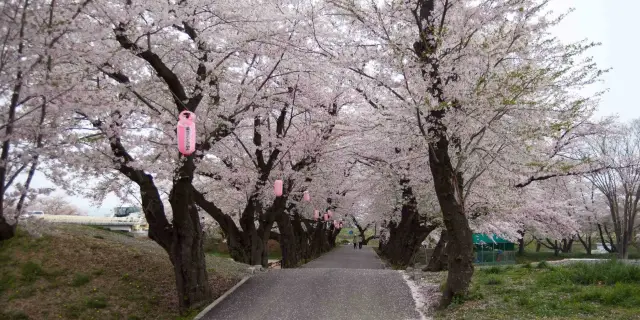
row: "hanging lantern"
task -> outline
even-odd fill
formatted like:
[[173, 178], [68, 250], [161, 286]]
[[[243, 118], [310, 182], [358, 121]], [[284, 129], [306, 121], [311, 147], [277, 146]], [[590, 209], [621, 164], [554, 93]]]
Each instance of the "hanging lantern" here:
[[319, 212], [318, 210], [314, 210], [314, 219], [316, 222], [319, 218]]
[[330, 210], [328, 210], [327, 213], [329, 219], [331, 219], [333, 215], [333, 212]]
[[276, 180], [274, 184], [274, 192], [276, 197], [278, 197], [282, 196], [283, 192], [283, 181], [281, 180]]
[[310, 200], [310, 196], [308, 191], [304, 191], [303, 197], [304, 201], [309, 202]]
[[323, 216], [324, 221], [328, 221], [329, 218], [327, 213], [326, 212]]
[[177, 127], [178, 147], [180, 153], [186, 156], [190, 155], [195, 151], [196, 139], [195, 114], [191, 112], [187, 111], [182, 111], [179, 116]]

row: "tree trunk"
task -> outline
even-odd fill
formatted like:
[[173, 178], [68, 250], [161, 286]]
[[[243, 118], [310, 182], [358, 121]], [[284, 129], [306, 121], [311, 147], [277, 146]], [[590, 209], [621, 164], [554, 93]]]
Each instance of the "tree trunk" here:
[[0, 241], [8, 240], [8, 239], [12, 238], [15, 234], [15, 225], [10, 225], [3, 216], [0, 216]]
[[396, 226], [392, 225], [389, 229], [390, 234], [389, 239], [382, 248], [382, 255], [393, 265], [401, 267], [405, 267], [409, 265], [414, 255], [417, 253], [420, 248], [422, 243], [433, 229], [435, 229], [435, 226], [424, 227], [419, 225], [418, 222], [412, 221], [403, 221]]
[[277, 221], [278, 228], [280, 236], [280, 244], [282, 255], [281, 268], [293, 268], [298, 267], [302, 259], [302, 254], [301, 249], [299, 246], [298, 237], [295, 232], [294, 227], [288, 215], [282, 213]]
[[421, 221], [417, 206], [417, 202], [408, 178], [404, 177], [398, 182], [402, 189], [402, 197], [403, 201], [400, 210], [401, 218], [399, 223], [391, 222], [388, 225], [389, 237], [382, 247], [381, 254], [393, 265], [403, 267], [408, 266], [426, 238], [437, 226], [435, 225], [426, 225]]
[[536, 252], [540, 252], [541, 248], [542, 245], [540, 241], [536, 241]]
[[628, 259], [628, 244], [626, 231], [623, 235], [622, 239], [617, 238], [616, 248], [618, 249], [617, 254], [617, 258], [620, 259]]
[[591, 249], [592, 243], [592, 238], [591, 234], [586, 234], [588, 235], [584, 238], [583, 239], [579, 232], [577, 235], [578, 239], [585, 249], [587, 255], [591, 255], [592, 253], [592, 247]]
[[439, 240], [431, 256], [427, 266], [422, 270], [425, 271], [437, 272], [440, 271], [446, 271], [448, 268], [448, 257], [446, 248], [447, 242], [447, 236], [446, 231], [447, 230], [443, 229]]
[[602, 245], [607, 252], [612, 253], [617, 252], [616, 248], [608, 231], [605, 224], [605, 230], [608, 236], [611, 247], [608, 246], [603, 234], [602, 225], [598, 223], [597, 225]]
[[562, 244], [563, 244], [562, 248], [562, 252], [565, 253], [571, 253], [572, 251], [572, 247], [574, 240], [575, 239], [568, 239], [564, 238], [566, 239], [562, 239]]
[[172, 189], [169, 200], [171, 204], [173, 213], [173, 230], [169, 255], [174, 267], [174, 271], [179, 300], [179, 305], [182, 312], [192, 308], [196, 309], [211, 301], [212, 291], [208, 279], [205, 256], [203, 248], [203, 233], [201, 223], [191, 190], [191, 185], [189, 181], [179, 180]]
[[443, 293], [440, 306], [445, 307], [449, 305], [455, 297], [463, 297], [467, 295], [474, 269], [473, 262], [473, 241], [472, 232], [467, 219], [462, 201], [463, 191], [462, 174], [454, 172], [448, 152], [449, 144], [445, 134], [442, 129], [438, 131], [439, 139], [429, 145], [429, 161], [436, 194], [442, 211], [444, 224], [446, 228], [448, 239], [446, 249], [448, 256], [448, 266], [449, 270], [445, 289]]

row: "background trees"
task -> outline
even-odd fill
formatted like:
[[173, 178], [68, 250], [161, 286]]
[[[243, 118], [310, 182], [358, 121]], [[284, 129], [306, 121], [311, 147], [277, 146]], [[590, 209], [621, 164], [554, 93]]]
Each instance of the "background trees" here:
[[52, 196], [53, 197], [39, 197], [29, 203], [27, 208], [30, 210], [37, 210], [42, 211], [46, 214], [51, 215], [86, 215], [87, 213], [79, 209], [79, 208], [65, 200], [64, 198]]

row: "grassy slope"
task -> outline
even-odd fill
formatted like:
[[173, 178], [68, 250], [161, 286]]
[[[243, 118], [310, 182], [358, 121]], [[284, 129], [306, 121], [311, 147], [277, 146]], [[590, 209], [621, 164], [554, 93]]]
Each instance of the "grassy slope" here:
[[613, 262], [598, 264], [582, 264], [552, 267], [543, 262], [533, 268], [529, 265], [501, 267], [479, 268], [474, 275], [469, 300], [462, 304], [458, 303], [437, 314], [437, 319], [573, 319], [640, 319], [640, 267]]
[[[81, 226], [58, 226], [54, 228], [49, 227], [39, 239], [22, 232], [15, 238], [0, 244], [0, 319], [181, 319], [178, 315], [173, 270], [167, 255], [158, 245], [146, 238], [135, 238], [122, 234]], [[216, 297], [220, 295], [245, 275], [248, 266], [208, 255], [209, 279]]]

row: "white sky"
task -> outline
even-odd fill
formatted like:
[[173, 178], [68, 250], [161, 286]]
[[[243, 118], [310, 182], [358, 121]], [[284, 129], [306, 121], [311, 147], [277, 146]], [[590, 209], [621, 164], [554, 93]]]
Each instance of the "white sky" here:
[[[634, 88], [635, 80], [640, 73], [640, 65], [637, 61], [636, 55], [640, 50], [640, 44], [634, 41], [640, 28], [640, 19], [636, 16], [640, 9], [640, 0], [551, 0], [550, 8], [557, 13], [564, 12], [573, 6], [576, 10], [565, 19], [554, 31], [563, 41], [574, 41], [587, 38], [592, 41], [602, 43], [601, 47], [592, 50], [592, 54], [601, 68], [613, 68], [604, 78], [605, 82], [604, 87], [610, 89], [604, 97], [599, 110], [597, 116], [617, 115], [624, 121], [635, 118], [640, 118], [640, 106], [634, 105], [635, 97], [631, 94], [639, 88]], [[110, 195], [100, 206], [96, 206], [88, 199], [66, 196], [63, 191], [59, 190], [55, 194], [63, 195], [71, 202], [92, 215], [105, 215], [110, 214], [112, 208], [130, 203], [123, 203], [114, 195]], [[41, 175], [37, 175], [34, 180], [33, 187], [54, 186]]]

